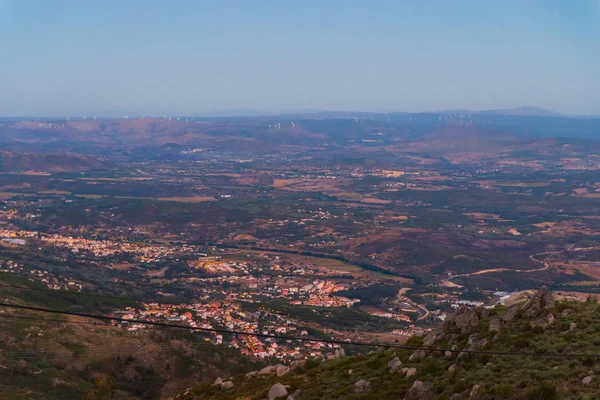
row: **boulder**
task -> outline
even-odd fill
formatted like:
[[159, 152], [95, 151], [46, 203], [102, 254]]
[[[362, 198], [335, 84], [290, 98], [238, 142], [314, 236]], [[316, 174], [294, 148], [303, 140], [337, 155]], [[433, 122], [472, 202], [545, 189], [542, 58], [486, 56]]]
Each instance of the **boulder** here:
[[549, 326], [550, 325], [554, 324], [555, 320], [554, 316], [550, 313], [543, 317], [542, 317], [535, 321], [533, 321], [529, 324], [533, 327], [540, 327], [545, 328]]
[[522, 303], [525, 302], [535, 294], [535, 292], [530, 290], [526, 290], [528, 291], [523, 291], [515, 294], [509, 297], [504, 300], [504, 305], [508, 307], [510, 307], [518, 303]]
[[220, 388], [223, 390], [225, 390], [230, 389], [234, 387], [234, 385], [232, 381], [225, 381], [220, 384]]
[[292, 394], [287, 397], [287, 400], [295, 400], [299, 399], [299, 397], [301, 392], [299, 389], [295, 391]]
[[252, 372], [248, 372], [245, 376], [245, 379], [250, 380], [248, 379], [253, 379], [257, 377], [258, 371], [250, 371]]
[[591, 376], [585, 376], [587, 377], [583, 378], [582, 383], [587, 385], [591, 383], [594, 377], [595, 376], [589, 375]]
[[428, 397], [429, 387], [428, 385], [418, 380], [414, 382], [413, 383], [407, 394], [407, 398], [426, 398]]
[[554, 298], [552, 292], [550, 292], [546, 286], [542, 286], [522, 307], [525, 312], [530, 315], [534, 315], [543, 310], [549, 308], [553, 308], [555, 304]]
[[221, 385], [221, 384], [223, 381], [224, 380], [220, 377], [218, 377], [213, 384], [213, 386], [217, 386]]
[[409, 368], [406, 372], [406, 378], [409, 378], [413, 376], [417, 373], [417, 369], [413, 367], [414, 368]]
[[505, 311], [501, 318], [503, 322], [508, 322], [513, 321], [516, 317], [520, 309], [519, 305], [514, 305]]
[[489, 331], [492, 332], [500, 333], [502, 329], [502, 321], [501, 319], [497, 317], [494, 317], [490, 319], [489, 327]]
[[276, 373], [277, 366], [267, 366], [258, 371], [258, 375], [261, 377], [267, 376], [272, 374]]
[[307, 360], [294, 360], [296, 361], [292, 361], [289, 366], [290, 370], [294, 370], [305, 366], [307, 362]]
[[282, 398], [288, 395], [287, 388], [283, 385], [279, 383], [275, 383], [270, 389], [268, 393], [268, 400], [275, 400], [281, 398]]
[[421, 349], [417, 350], [409, 357], [410, 362], [411, 361], [420, 361], [424, 359], [425, 358], [427, 354], [425, 350]]
[[432, 331], [425, 336], [423, 340], [423, 346], [430, 347], [434, 345], [436, 341], [440, 339], [443, 335], [442, 334], [438, 332]]
[[348, 375], [352, 375], [353, 374], [353, 370], [351, 369], [349, 370], [348, 371]]
[[282, 365], [277, 365], [276, 368], [276, 372], [277, 376], [281, 376], [285, 375], [290, 372], [290, 368]]
[[577, 328], [577, 324], [575, 322], [571, 322], [569, 326], [569, 330], [572, 331], [576, 329]]
[[490, 310], [489, 309], [484, 307], [478, 306], [479, 307], [475, 307], [474, 309], [479, 319], [483, 319], [488, 318], [490, 314]]
[[389, 361], [387, 365], [390, 371], [391, 372], [395, 372], [399, 370], [402, 364], [402, 363], [398, 357], [395, 357], [395, 358]]
[[369, 390], [370, 386], [370, 382], [366, 380], [359, 380], [355, 382], [355, 388], [354, 392], [359, 393], [365, 392], [365, 391]]
[[444, 356], [447, 358], [451, 358], [453, 357], [455, 353], [451, 351], [448, 350], [444, 352]]
[[482, 390], [482, 387], [479, 385], [477, 384], [473, 386], [470, 392], [470, 393], [469, 397], [472, 398], [476, 397], [481, 394]]
[[474, 309], [467, 309], [467, 310], [456, 315], [454, 319], [454, 323], [455, 323], [457, 327], [462, 328], [476, 326], [479, 320], [477, 313]]
[[566, 308], [568, 309], [564, 309], [560, 314], [562, 316], [568, 316], [572, 311], [573, 310]]
[[409, 368], [407, 367], [405, 367], [401, 369], [400, 372], [403, 376], [404, 375], [408, 372]]

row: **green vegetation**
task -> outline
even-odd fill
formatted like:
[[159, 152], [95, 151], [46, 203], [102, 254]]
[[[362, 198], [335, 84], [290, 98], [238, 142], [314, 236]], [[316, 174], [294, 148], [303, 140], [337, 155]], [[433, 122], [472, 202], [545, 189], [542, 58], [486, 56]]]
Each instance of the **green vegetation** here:
[[[438, 351], [432, 351], [423, 361], [410, 361], [409, 357], [415, 351], [407, 349], [382, 349], [365, 355], [341, 358], [310, 365], [284, 376], [266, 379], [247, 380], [242, 377], [233, 378], [234, 388], [226, 391], [206, 383], [196, 387], [176, 399], [263, 399], [274, 382], [289, 385], [289, 392], [301, 390], [301, 399], [375, 399], [379, 400], [403, 398], [416, 380], [423, 382], [428, 389], [420, 398], [435, 399], [447, 399], [458, 393], [458, 398], [489, 399], [577, 399], [597, 398], [600, 393], [600, 366], [597, 356], [561, 357], [561, 354], [600, 354], [600, 306], [595, 302], [590, 301], [585, 303], [563, 302], [548, 311], [555, 315], [555, 322], [546, 328], [532, 327], [530, 323], [538, 317], [529, 317], [523, 312], [514, 320], [506, 324], [501, 333], [492, 332], [488, 329], [489, 319], [505, 314], [507, 308], [498, 306], [476, 325], [463, 330], [446, 326], [443, 338], [436, 344], [435, 348], [449, 348], [451, 342], [463, 349], [472, 335], [487, 340], [484, 351], [555, 354], [547, 357], [497, 355], [491, 354], [464, 354], [459, 357], [448, 357]], [[391, 372], [387, 363], [396, 357], [403, 362], [402, 367], [415, 367], [418, 373], [408, 379], [399, 372]], [[370, 381], [370, 389], [361, 393], [355, 392], [355, 382], [362, 379]], [[421, 338], [414, 337], [406, 345], [420, 346], [423, 342]], [[592, 376], [591, 383], [582, 383], [585, 376]], [[478, 387], [470, 398], [476, 384]]]

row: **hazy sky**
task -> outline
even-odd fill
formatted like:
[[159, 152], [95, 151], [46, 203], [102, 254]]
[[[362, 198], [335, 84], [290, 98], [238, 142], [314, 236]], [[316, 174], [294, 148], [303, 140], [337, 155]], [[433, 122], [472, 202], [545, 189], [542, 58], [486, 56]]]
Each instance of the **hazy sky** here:
[[600, 0], [500, 0], [496, 1], [370, 0], [238, 0], [187, 1], [119, 0], [0, 0], [0, 115], [146, 114], [201, 114], [223, 110], [286, 111], [308, 109], [386, 111], [424, 111], [463, 108], [484, 109], [534, 105], [568, 113], [600, 113]]

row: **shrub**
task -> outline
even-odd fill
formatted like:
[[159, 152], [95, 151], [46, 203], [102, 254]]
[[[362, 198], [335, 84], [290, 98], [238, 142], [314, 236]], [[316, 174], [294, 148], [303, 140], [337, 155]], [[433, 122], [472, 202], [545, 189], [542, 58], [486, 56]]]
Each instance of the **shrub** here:
[[547, 381], [541, 381], [536, 385], [528, 388], [525, 393], [525, 398], [529, 400], [558, 400], [560, 397], [558, 392], [555, 386], [551, 382]]

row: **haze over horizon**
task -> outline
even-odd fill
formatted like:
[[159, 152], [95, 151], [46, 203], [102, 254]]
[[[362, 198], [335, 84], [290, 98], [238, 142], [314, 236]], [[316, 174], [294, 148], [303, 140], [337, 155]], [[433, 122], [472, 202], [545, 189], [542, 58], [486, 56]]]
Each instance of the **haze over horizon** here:
[[0, 116], [126, 115], [200, 115], [245, 110], [274, 113], [310, 110], [394, 112], [415, 112], [459, 109], [480, 110], [535, 106], [567, 114], [600, 114], [600, 4], [597, 0], [529, 2], [480, 2], [468, 0], [453, 3], [438, 1], [425, 2], [298, 1], [254, 3], [230, 0], [213, 3], [186, 1], [171, 3], [154, 1], [102, 2], [0, 0], [0, 44], [4, 50], [0, 60]]

